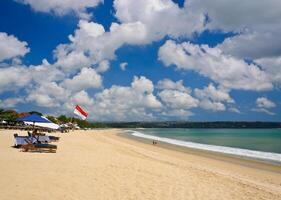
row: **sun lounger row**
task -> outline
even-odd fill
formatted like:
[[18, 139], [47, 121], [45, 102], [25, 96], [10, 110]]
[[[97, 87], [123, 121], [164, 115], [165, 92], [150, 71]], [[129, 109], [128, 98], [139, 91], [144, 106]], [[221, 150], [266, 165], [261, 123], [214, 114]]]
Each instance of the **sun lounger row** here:
[[[18, 136], [18, 134], [14, 134], [15, 142], [15, 147], [21, 148], [23, 152], [24, 151], [33, 151], [46, 152], [44, 151], [51, 152], [56, 152], [57, 146], [55, 145], [47, 144], [52, 141], [50, 138], [50, 137], [45, 135], [33, 136], [30, 133], [29, 136]], [[53, 141], [56, 141], [60, 138], [56, 137], [52, 139], [54, 140]]]

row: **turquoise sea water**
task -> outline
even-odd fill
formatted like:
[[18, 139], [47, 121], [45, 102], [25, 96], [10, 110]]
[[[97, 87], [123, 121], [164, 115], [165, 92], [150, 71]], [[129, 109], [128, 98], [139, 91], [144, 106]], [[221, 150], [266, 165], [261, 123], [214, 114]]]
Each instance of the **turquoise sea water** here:
[[154, 128], [152, 129], [142, 129], [137, 131], [142, 133], [155, 136], [169, 138], [178, 140], [204, 144], [220, 146], [232, 147], [236, 148], [253, 150], [267, 152], [281, 153], [281, 129], [192, 129], [170, 128]]

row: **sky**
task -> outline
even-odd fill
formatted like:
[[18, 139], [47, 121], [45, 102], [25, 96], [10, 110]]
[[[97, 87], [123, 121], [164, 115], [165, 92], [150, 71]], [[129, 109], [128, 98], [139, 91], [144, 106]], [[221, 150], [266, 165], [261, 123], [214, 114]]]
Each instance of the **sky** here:
[[1, 0], [0, 8], [0, 107], [24, 112], [34, 110], [58, 116], [62, 114], [73, 116], [74, 105], [80, 104], [89, 114], [89, 120], [98, 121], [161, 121], [170, 120], [209, 121], [281, 121], [281, 37], [281, 2], [277, 0], [262, 1], [212, 0], [137, 0], [69, 0], [65, 1], [57, 0]]

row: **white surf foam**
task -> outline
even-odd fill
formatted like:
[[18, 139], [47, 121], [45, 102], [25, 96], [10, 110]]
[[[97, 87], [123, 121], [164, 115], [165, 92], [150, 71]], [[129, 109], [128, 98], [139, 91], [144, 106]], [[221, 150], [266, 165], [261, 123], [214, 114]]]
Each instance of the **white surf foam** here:
[[244, 149], [229, 147], [212, 145], [196, 143], [192, 142], [184, 141], [168, 138], [144, 134], [136, 131], [132, 131], [132, 135], [138, 137], [159, 141], [175, 145], [191, 148], [221, 153], [251, 158], [255, 159], [259, 159], [274, 162], [281, 163], [281, 154], [268, 152], [264, 152], [252, 150]]

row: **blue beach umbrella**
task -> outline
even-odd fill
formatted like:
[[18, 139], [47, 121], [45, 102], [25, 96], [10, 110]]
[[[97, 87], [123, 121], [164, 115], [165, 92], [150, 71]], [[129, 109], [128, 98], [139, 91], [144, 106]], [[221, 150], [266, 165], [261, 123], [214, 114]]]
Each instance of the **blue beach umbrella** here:
[[35, 114], [30, 115], [25, 117], [18, 118], [17, 121], [21, 121], [25, 123], [26, 124], [33, 125], [33, 127], [37, 126], [51, 129], [58, 129], [59, 127], [58, 125], [50, 121], [45, 117]]
[[24, 117], [18, 118], [17, 121], [29, 122], [33, 122], [33, 123], [37, 122], [44, 123], [51, 123], [50, 121], [43, 117], [36, 114], [34, 114]]

